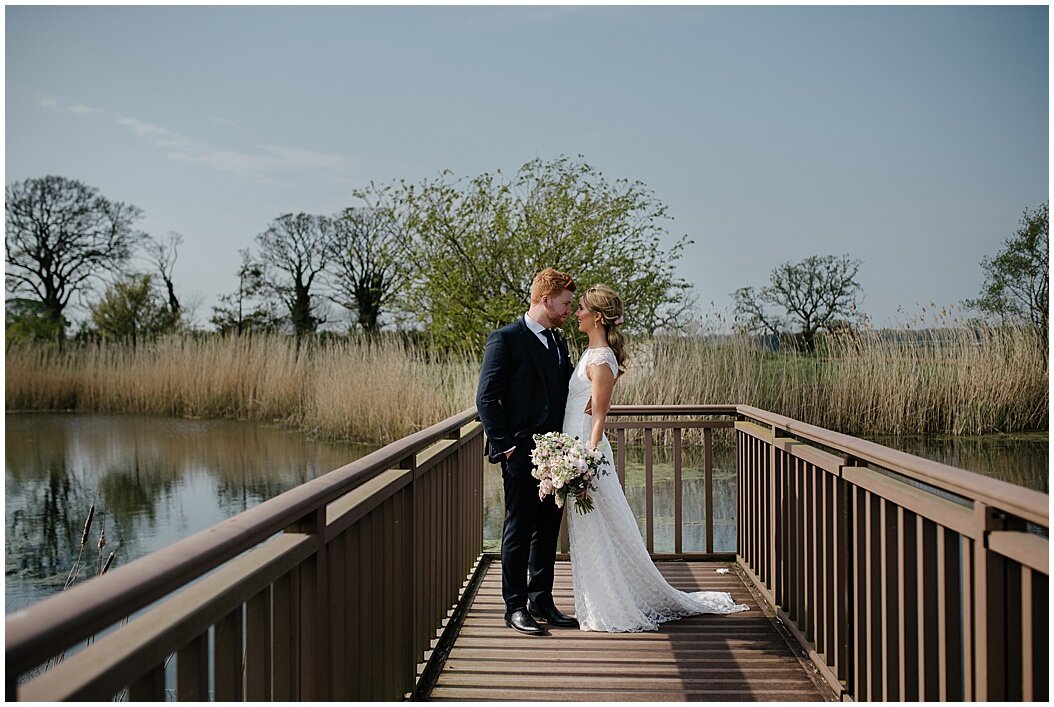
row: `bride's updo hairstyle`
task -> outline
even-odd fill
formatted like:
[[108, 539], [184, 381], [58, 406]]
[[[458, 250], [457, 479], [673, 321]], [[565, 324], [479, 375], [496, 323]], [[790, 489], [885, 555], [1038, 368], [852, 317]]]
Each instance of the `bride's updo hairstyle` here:
[[609, 346], [613, 351], [619, 366], [620, 375], [625, 372], [625, 364], [628, 359], [625, 338], [621, 331], [624, 311], [622, 300], [613, 289], [603, 284], [598, 284], [588, 289], [582, 296], [582, 300], [589, 311], [593, 313], [597, 323], [605, 328]]

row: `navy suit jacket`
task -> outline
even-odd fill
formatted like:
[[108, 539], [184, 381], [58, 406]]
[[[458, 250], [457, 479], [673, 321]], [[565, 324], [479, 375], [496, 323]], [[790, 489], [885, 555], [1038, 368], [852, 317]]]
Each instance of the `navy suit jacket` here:
[[[561, 365], [555, 376], [552, 375], [551, 353], [529, 328], [521, 315], [517, 321], [491, 333], [486, 344], [476, 398], [476, 406], [488, 440], [488, 459], [493, 463], [499, 462], [510, 447], [522, 445], [547, 422], [554, 420], [550, 412], [555, 412], [558, 425], [562, 424], [563, 408], [566, 403], [567, 386], [573, 371], [570, 361], [566, 342], [561, 335], [556, 337], [561, 356]], [[550, 367], [548, 376], [545, 366]]]

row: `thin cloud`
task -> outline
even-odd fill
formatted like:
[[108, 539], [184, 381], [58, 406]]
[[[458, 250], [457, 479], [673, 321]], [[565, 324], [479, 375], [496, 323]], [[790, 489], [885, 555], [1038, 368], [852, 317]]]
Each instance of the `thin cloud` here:
[[68, 106], [65, 111], [80, 115], [104, 113], [103, 109], [93, 107], [81, 104], [75, 104], [77, 105]]
[[167, 159], [179, 162], [204, 165], [217, 170], [274, 183], [273, 175], [294, 171], [321, 170], [339, 172], [346, 168], [347, 161], [344, 157], [297, 148], [275, 145], [259, 145], [256, 153], [224, 149], [197, 142], [185, 136], [160, 126], [130, 117], [121, 117], [118, 123], [139, 137], [146, 139], [158, 147], [174, 148], [166, 154]]
[[38, 100], [38, 104], [42, 107], [51, 110], [61, 110], [78, 115], [83, 115], [105, 113], [103, 109], [83, 104], [75, 104], [63, 106], [55, 96], [49, 95], [44, 95]]
[[312, 170], [316, 169], [338, 171], [344, 168], [346, 160], [342, 157], [293, 148], [269, 145], [260, 146], [261, 154], [219, 149], [198, 145], [192, 145], [185, 149], [171, 152], [166, 156], [173, 161], [206, 165], [221, 171], [230, 172], [244, 176], [265, 179], [270, 175], [286, 172]]
[[138, 136], [150, 139], [157, 147], [172, 147], [192, 144], [190, 139], [162, 127], [133, 118], [122, 117], [117, 120], [119, 125], [125, 127]]
[[[280, 184], [274, 177], [283, 173], [322, 170], [338, 174], [346, 170], [349, 161], [341, 156], [316, 152], [299, 148], [270, 144], [259, 145], [251, 152], [224, 149], [198, 142], [187, 136], [158, 125], [128, 116], [116, 116], [116, 123], [137, 137], [148, 141], [156, 147], [169, 149], [165, 158], [178, 162], [204, 165], [219, 171], [228, 172], [274, 184]], [[39, 106], [52, 110], [61, 110], [77, 115], [103, 114], [106, 110], [83, 104], [63, 105], [55, 96], [45, 95], [38, 99]], [[211, 122], [231, 127], [241, 127], [235, 121], [215, 116]]]
[[282, 165], [286, 169], [325, 169], [338, 170], [343, 168], [346, 164], [346, 158], [297, 148], [292, 148], [275, 145], [261, 145], [260, 149], [272, 153], [275, 162]]

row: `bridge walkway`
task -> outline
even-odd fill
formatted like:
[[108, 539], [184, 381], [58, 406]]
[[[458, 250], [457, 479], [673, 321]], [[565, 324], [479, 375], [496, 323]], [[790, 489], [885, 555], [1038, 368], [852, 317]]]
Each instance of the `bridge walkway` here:
[[[808, 659], [800, 657], [763, 601], [753, 593], [733, 562], [657, 562], [659, 569], [672, 585], [685, 591], [715, 590], [728, 591], [738, 603], [747, 603], [751, 610], [726, 616], [700, 615], [662, 625], [658, 631], [634, 634], [593, 633], [572, 629], [552, 629], [546, 638], [519, 635], [504, 625], [500, 560], [494, 559], [487, 568], [466, 612], [429, 699], [435, 700], [680, 701], [821, 701], [834, 697], [814, 676], [816, 671]], [[562, 561], [557, 566], [554, 597], [560, 609], [573, 614], [570, 562]], [[729, 568], [729, 573], [717, 573], [719, 568]]]

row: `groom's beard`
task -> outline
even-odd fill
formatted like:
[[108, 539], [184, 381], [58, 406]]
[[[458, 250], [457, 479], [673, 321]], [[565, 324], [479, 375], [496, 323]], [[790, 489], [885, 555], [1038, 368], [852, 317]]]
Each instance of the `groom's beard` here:
[[569, 315], [560, 315], [554, 310], [551, 309], [547, 311], [550, 327], [551, 328], [562, 328], [566, 320]]

